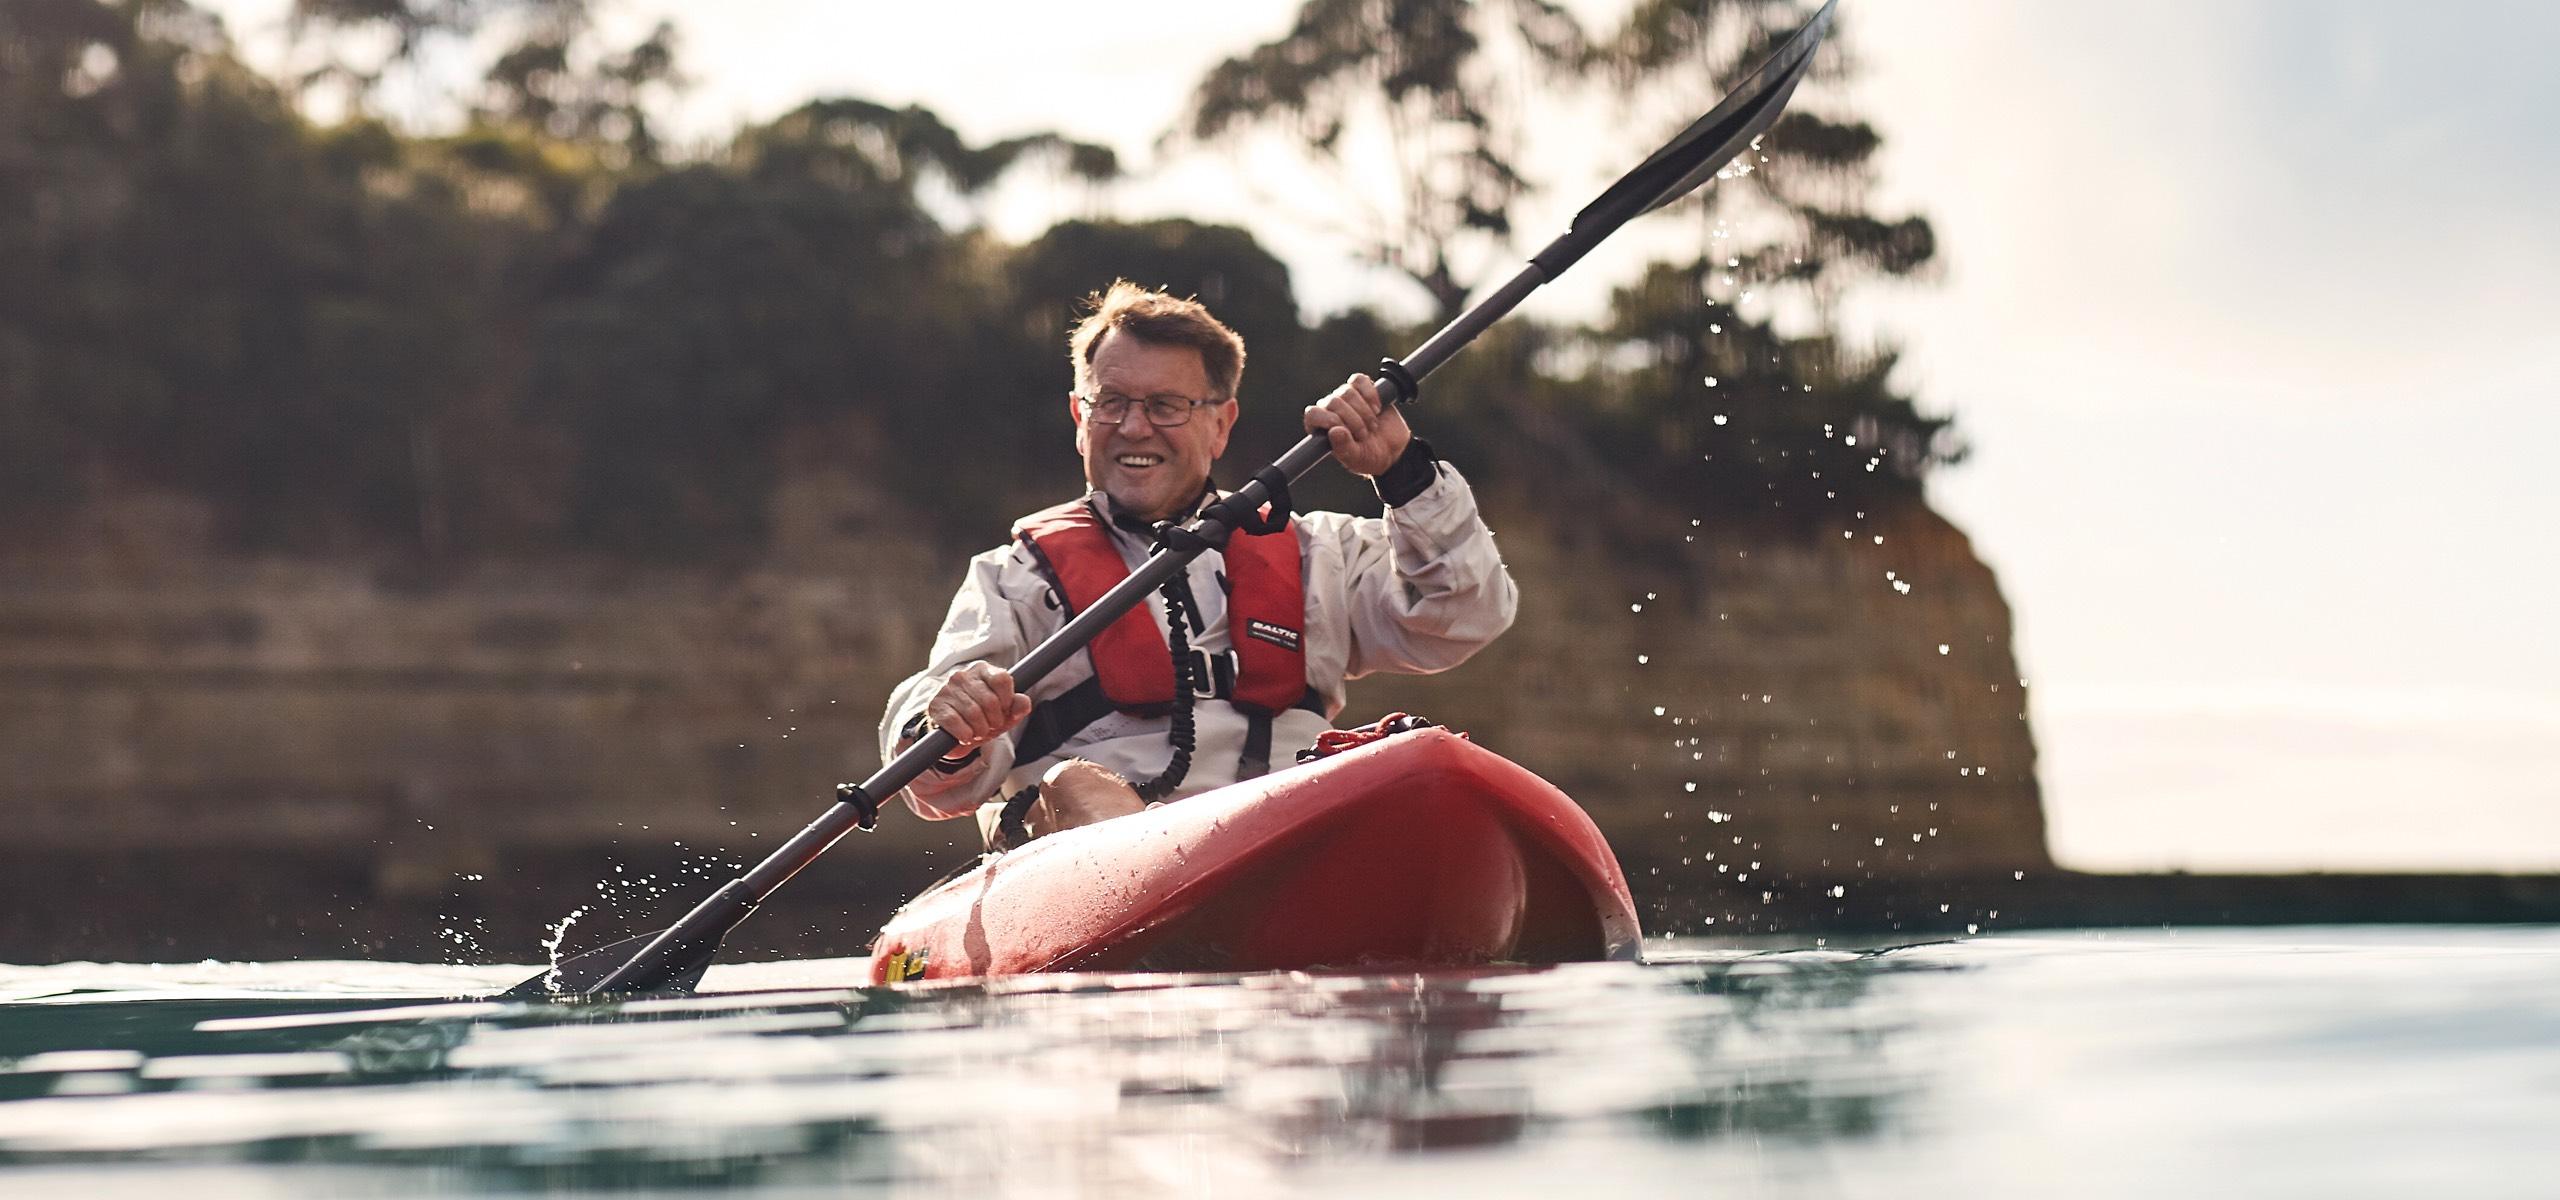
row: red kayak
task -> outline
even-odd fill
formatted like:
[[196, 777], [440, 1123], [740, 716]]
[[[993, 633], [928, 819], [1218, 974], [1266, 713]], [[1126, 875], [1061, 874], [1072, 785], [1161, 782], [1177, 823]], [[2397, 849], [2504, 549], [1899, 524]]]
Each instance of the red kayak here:
[[1393, 736], [1314, 762], [1123, 817], [1043, 837], [927, 890], [892, 917], [873, 946], [874, 983], [1060, 971], [1254, 971], [1308, 969], [1385, 969], [1635, 959], [1642, 937], [1622, 872], [1598, 829], [1569, 797], [1525, 769], [1444, 729], [1428, 728]]

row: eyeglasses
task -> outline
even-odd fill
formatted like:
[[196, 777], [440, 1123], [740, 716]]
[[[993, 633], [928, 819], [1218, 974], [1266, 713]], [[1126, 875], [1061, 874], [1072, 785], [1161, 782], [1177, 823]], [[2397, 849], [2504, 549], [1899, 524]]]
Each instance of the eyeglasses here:
[[1142, 409], [1148, 422], [1157, 429], [1181, 426], [1190, 420], [1194, 409], [1223, 402], [1219, 399], [1192, 399], [1176, 396], [1156, 396], [1141, 400], [1106, 393], [1098, 397], [1077, 397], [1090, 424], [1117, 425], [1126, 422], [1133, 410]]

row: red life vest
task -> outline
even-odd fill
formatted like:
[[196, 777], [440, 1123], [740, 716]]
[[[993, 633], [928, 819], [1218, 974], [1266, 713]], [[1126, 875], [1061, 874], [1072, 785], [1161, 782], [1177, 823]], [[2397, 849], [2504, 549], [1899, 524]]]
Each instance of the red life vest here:
[[[1237, 659], [1237, 679], [1229, 701], [1250, 712], [1272, 715], [1298, 705], [1307, 693], [1304, 647], [1305, 598], [1299, 542], [1292, 523], [1266, 535], [1232, 534], [1223, 553], [1228, 582], [1227, 615], [1230, 642]], [[1066, 603], [1069, 620], [1132, 573], [1111, 538], [1108, 526], [1089, 503], [1080, 499], [1035, 513], [1017, 523], [1014, 532]], [[1161, 712], [1175, 700], [1175, 678], [1166, 637], [1148, 608], [1142, 605], [1122, 616], [1089, 644], [1088, 651], [1100, 688], [1115, 708], [1136, 712]]]

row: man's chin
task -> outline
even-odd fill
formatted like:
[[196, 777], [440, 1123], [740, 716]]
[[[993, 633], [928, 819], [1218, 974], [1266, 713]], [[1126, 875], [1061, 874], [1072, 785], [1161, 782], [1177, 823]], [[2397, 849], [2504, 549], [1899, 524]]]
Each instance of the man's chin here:
[[1103, 489], [1119, 512], [1132, 518], [1151, 522], [1165, 519], [1178, 510], [1186, 496], [1180, 489], [1168, 489], [1157, 487], [1135, 488], [1124, 485], [1107, 486]]
[[1168, 514], [1168, 508], [1159, 502], [1135, 500], [1118, 494], [1112, 494], [1115, 509], [1122, 515], [1131, 519], [1149, 523], [1160, 521]]

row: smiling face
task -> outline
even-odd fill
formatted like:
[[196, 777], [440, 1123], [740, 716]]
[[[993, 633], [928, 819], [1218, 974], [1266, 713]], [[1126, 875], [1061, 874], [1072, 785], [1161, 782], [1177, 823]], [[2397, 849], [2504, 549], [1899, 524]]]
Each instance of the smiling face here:
[[[1108, 494], [1123, 513], [1147, 521], [1165, 520], [1197, 499], [1206, 487], [1211, 465], [1225, 450], [1238, 407], [1232, 398], [1194, 408], [1187, 424], [1160, 429], [1136, 411], [1118, 425], [1088, 424], [1081, 405], [1071, 397], [1068, 404], [1077, 426], [1077, 444], [1089, 486]], [[1116, 328], [1103, 334], [1091, 357], [1089, 390], [1094, 396], [1113, 395], [1139, 400], [1170, 396], [1196, 401], [1218, 396], [1198, 349], [1145, 341]]]

